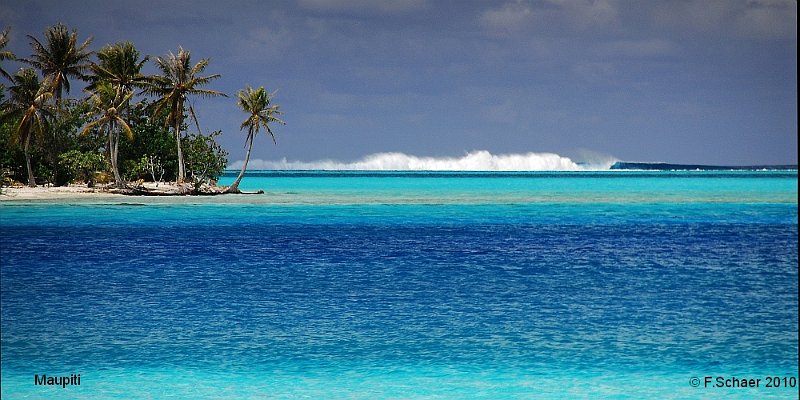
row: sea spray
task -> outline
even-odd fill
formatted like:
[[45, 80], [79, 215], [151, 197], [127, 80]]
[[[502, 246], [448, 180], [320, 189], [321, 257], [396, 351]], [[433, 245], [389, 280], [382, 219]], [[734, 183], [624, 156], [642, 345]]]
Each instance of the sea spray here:
[[[469, 152], [461, 157], [421, 157], [398, 152], [388, 152], [372, 154], [353, 162], [344, 162], [332, 160], [322, 160], [309, 162], [281, 160], [275, 161], [256, 159], [250, 161], [249, 168], [255, 170], [363, 170], [386, 171], [568, 171], [601, 170], [607, 169], [615, 161], [612, 157], [599, 164], [589, 164], [577, 163], [569, 158], [552, 153], [493, 154], [488, 151], [481, 150]], [[241, 160], [229, 165], [229, 169], [241, 169]]]

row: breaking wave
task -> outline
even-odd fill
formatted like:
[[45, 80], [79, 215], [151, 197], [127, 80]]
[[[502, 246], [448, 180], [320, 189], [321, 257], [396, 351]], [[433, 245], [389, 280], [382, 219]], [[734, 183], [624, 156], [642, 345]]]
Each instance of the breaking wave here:
[[[281, 160], [275, 161], [257, 159], [249, 160], [248, 169], [253, 170], [358, 170], [381, 171], [568, 171], [607, 170], [617, 160], [609, 156], [599, 160], [594, 160], [590, 163], [576, 162], [567, 157], [551, 153], [495, 154], [482, 150], [469, 152], [461, 157], [420, 157], [397, 152], [376, 153], [352, 162], [344, 162], [332, 160], [322, 160], [309, 162]], [[228, 166], [229, 169], [241, 169], [243, 161], [239, 160]]]

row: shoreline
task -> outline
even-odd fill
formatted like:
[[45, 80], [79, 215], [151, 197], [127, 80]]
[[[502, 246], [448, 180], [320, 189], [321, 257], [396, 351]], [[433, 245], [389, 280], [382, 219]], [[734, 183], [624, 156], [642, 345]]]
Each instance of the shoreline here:
[[170, 182], [160, 182], [157, 187], [153, 182], [146, 182], [142, 184], [125, 189], [115, 188], [108, 185], [99, 185], [91, 188], [83, 184], [72, 184], [65, 186], [39, 186], [35, 187], [19, 186], [2, 187], [0, 195], [0, 201], [52, 200], [118, 198], [139, 197], [201, 197], [223, 195], [227, 187], [204, 185], [196, 192], [192, 184], [178, 184]]
[[0, 196], [0, 201], [29, 200], [53, 200], [77, 198], [99, 197], [121, 197], [126, 195], [118, 193], [111, 193], [108, 188], [102, 187], [88, 188], [86, 185], [72, 184], [67, 186], [39, 186], [35, 187], [19, 186], [3, 187]]

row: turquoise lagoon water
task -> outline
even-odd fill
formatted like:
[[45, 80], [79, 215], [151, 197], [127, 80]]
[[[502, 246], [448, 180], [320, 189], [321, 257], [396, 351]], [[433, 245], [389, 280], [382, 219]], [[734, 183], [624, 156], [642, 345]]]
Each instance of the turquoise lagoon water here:
[[[0, 201], [0, 273], [2, 330], [2, 399], [143, 398], [520, 398], [797, 398], [798, 358], [798, 177], [795, 171], [510, 173], [287, 172], [255, 171], [243, 181], [242, 190], [264, 189], [266, 194], [172, 198], [118, 197], [59, 201]], [[81, 374], [81, 386], [36, 386], [35, 375], [61, 376]], [[716, 378], [761, 379], [757, 388], [715, 388]], [[775, 380], [795, 387], [768, 388]]]

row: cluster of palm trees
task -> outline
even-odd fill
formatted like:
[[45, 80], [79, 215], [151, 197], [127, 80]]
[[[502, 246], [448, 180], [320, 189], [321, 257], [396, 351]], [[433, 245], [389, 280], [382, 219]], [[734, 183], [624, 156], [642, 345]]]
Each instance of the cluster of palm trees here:
[[[77, 32], [60, 23], [45, 30], [43, 42], [28, 34], [33, 53], [29, 58], [18, 58], [6, 49], [9, 29], [0, 32], [0, 60], [17, 60], [33, 68], [23, 68], [13, 75], [0, 67], [0, 75], [11, 81], [8, 99], [3, 101], [1, 119], [14, 121], [13, 141], [21, 146], [25, 154], [29, 186], [36, 186], [30, 159], [32, 143], [45, 135], [53, 118], [59, 111], [59, 105], [64, 93], [70, 93], [72, 79], [85, 81], [89, 107], [88, 120], [81, 132], [101, 131], [105, 137], [106, 155], [117, 187], [127, 186], [120, 173], [118, 156], [121, 133], [132, 140], [133, 134], [127, 118], [135, 93], [153, 96], [151, 116], [164, 118], [164, 124], [172, 128], [177, 146], [177, 182], [184, 182], [187, 177], [181, 141], [186, 111], [200, 132], [198, 120], [189, 98], [193, 96], [204, 97], [228, 96], [222, 92], [205, 88], [220, 74], [201, 76], [209, 62], [206, 58], [192, 64], [190, 52], [180, 47], [176, 53], [169, 52], [165, 57], [156, 57], [153, 61], [160, 74], [146, 76], [141, 72], [149, 57], [142, 57], [131, 42], [124, 42], [107, 45], [95, 53], [89, 50], [92, 37], [79, 44]], [[273, 96], [262, 87], [256, 89], [249, 86], [238, 92], [238, 104], [249, 116], [241, 125], [241, 129], [248, 128], [247, 143], [247, 156], [241, 172], [227, 192], [238, 192], [238, 185], [245, 172], [255, 136], [263, 126], [275, 141], [270, 123], [281, 123], [279, 106], [271, 103]], [[98, 61], [91, 61], [94, 54]]]

